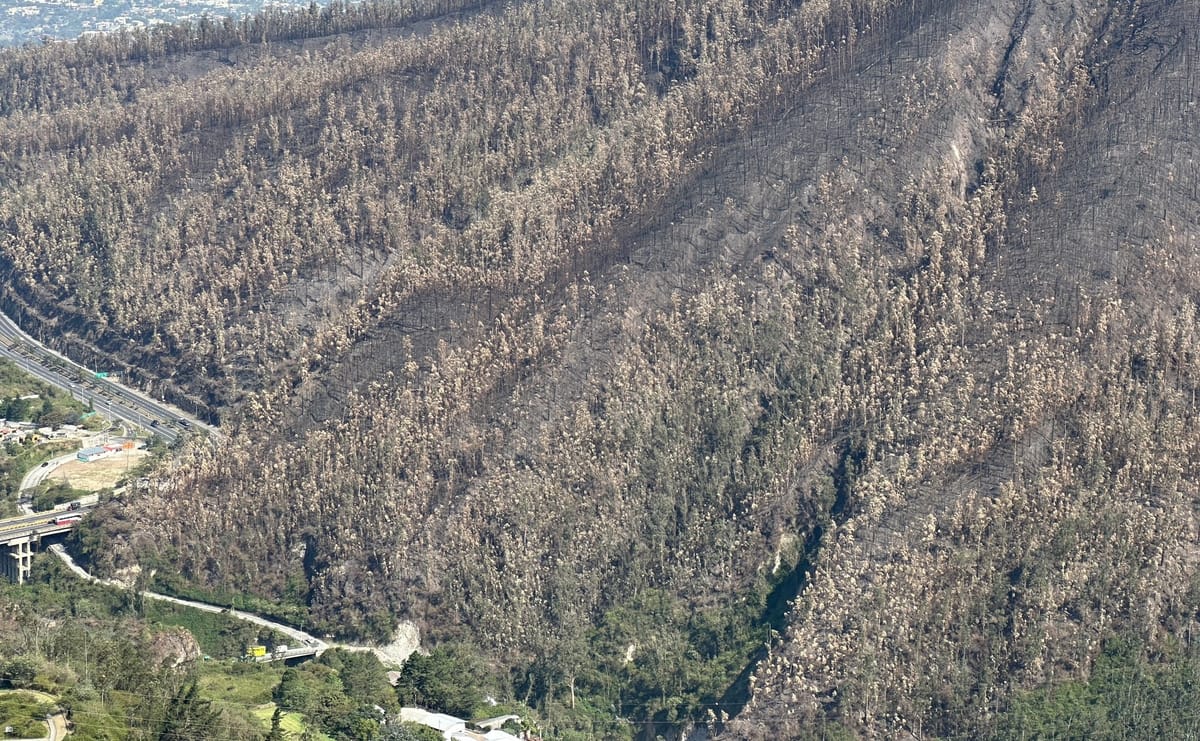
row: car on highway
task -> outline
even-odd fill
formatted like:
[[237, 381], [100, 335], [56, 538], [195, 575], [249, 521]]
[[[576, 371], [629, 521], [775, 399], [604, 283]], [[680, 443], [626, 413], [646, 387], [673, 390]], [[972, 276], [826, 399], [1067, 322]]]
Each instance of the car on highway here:
[[43, 467], [45, 467], [49, 465], [49, 461], [45, 461], [41, 463], [42, 468]]

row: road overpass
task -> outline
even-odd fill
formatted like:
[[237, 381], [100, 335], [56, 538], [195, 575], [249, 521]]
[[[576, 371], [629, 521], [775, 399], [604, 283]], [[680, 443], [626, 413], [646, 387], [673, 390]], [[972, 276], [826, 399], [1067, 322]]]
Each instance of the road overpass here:
[[41, 547], [44, 539], [65, 534], [74, 529], [80, 519], [94, 508], [94, 502], [85, 505], [76, 501], [76, 509], [68, 509], [72, 504], [62, 505], [53, 511], [25, 514], [0, 521], [0, 546], [4, 546], [0, 558], [0, 570], [12, 583], [23, 584], [29, 577], [32, 559]]

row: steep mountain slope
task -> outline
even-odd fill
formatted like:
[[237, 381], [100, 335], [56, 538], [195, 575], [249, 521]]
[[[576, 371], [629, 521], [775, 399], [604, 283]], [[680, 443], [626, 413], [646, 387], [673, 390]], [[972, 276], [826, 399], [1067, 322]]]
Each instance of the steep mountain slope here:
[[[139, 368], [145, 382], [221, 416], [230, 436], [219, 450], [197, 444], [158, 483], [106, 508], [89, 545], [99, 566], [161, 565], [212, 591], [253, 592], [332, 630], [381, 637], [406, 618], [436, 638], [469, 637], [519, 674], [529, 697], [577, 699], [655, 728], [710, 718], [728, 736], [795, 735], [837, 723], [863, 735], [986, 733], [1013, 690], [1085, 672], [1106, 636], [1135, 633], [1148, 647], [1186, 634], [1194, 615], [1196, 297], [1196, 6], [1182, 2], [952, 0], [948, 2], [577, 2], [362, 6], [276, 19], [281, 24], [175, 31], [8, 54], [3, 102], [5, 305], [75, 349]], [[787, 623], [767, 655], [726, 661], [729, 650]], [[629, 680], [614, 689], [588, 666]], [[733, 608], [763, 600], [753, 619]]]
[[[988, 360], [993, 379], [964, 392], [962, 380], [949, 379], [939, 395], [1013, 400], [993, 421], [971, 415], [978, 428], [940, 438], [924, 433], [914, 441], [877, 434], [855, 482], [855, 497], [864, 503], [822, 547], [819, 564], [789, 618], [789, 631], [756, 672], [753, 702], [726, 735], [754, 738], [800, 735], [831, 719], [872, 735], [983, 733], [1015, 683], [1031, 686], [1084, 674], [1107, 636], [1126, 633], [1151, 646], [1168, 646], [1186, 636], [1196, 623], [1196, 448], [1197, 155], [1195, 91], [1198, 10], [1194, 4], [1165, 2], [1106, 7], [1028, 3], [1013, 28], [1037, 29], [1060, 45], [1053, 55], [1027, 30], [1015, 35], [997, 103], [1007, 135], [984, 168], [1010, 174], [1003, 201], [987, 204], [981, 188], [962, 202], [998, 225], [973, 273], [981, 289], [962, 336], [967, 354]], [[1015, 91], [1024, 91], [1025, 109], [1012, 110]]]

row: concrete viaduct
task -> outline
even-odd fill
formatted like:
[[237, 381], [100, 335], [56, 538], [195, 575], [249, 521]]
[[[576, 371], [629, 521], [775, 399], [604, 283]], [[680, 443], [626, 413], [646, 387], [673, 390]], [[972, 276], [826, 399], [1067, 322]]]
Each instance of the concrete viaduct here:
[[28, 579], [33, 555], [41, 549], [44, 539], [51, 538], [55, 542], [62, 535], [71, 531], [81, 518], [94, 506], [88, 505], [71, 510], [64, 508], [55, 511], [20, 515], [16, 517], [0, 520], [0, 543], [4, 551], [0, 556], [0, 570], [13, 583], [22, 584]]

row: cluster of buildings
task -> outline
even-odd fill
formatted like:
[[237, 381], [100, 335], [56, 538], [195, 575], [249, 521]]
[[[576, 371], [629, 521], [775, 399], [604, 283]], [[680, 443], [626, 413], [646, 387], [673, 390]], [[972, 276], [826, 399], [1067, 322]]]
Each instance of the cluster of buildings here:
[[263, 0], [171, 0], [165, 3], [154, 0], [0, 0], [0, 47], [19, 44], [38, 43], [43, 39], [69, 39], [94, 33], [139, 28], [163, 22], [174, 23], [185, 20], [197, 20], [206, 15], [215, 20], [231, 15], [236, 17], [259, 11], [268, 5], [308, 5], [290, 0], [267, 2]]
[[82, 449], [76, 455], [77, 459], [83, 462], [89, 462], [103, 458], [125, 450], [133, 450], [136, 443], [132, 440], [122, 440], [114, 442]]
[[21, 443], [29, 439], [33, 441], [60, 439], [76, 436], [81, 429], [75, 425], [64, 425], [58, 428], [44, 427], [35, 427], [34, 423], [16, 421], [0, 420], [0, 443], [9, 442]]

